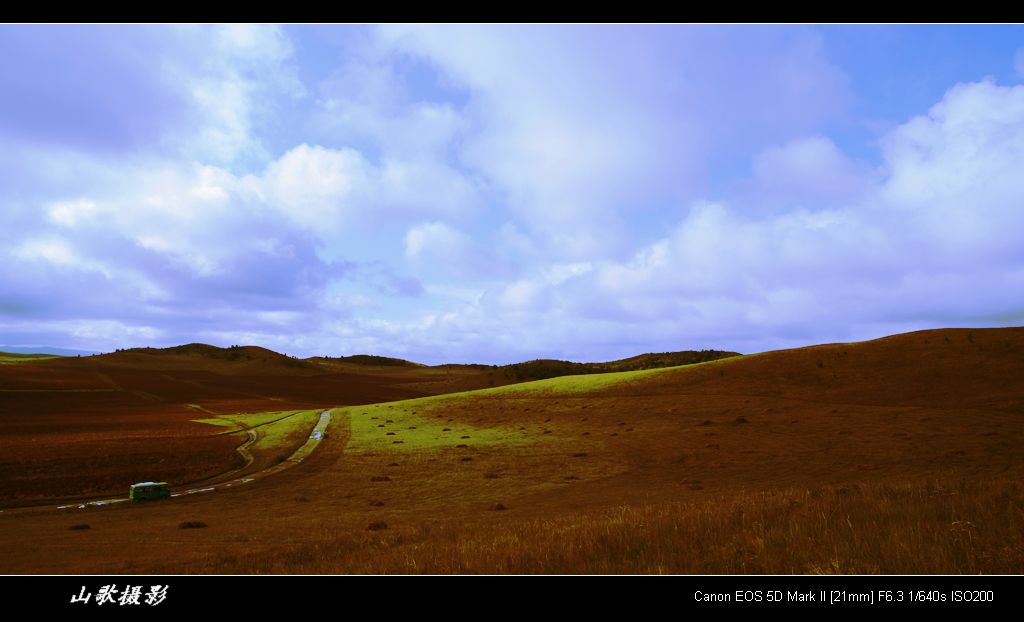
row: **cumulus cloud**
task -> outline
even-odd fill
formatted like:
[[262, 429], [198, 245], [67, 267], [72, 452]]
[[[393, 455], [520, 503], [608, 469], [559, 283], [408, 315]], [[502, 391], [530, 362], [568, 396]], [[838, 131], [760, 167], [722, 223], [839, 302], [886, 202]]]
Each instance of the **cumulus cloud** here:
[[[1024, 318], [1024, 302], [1018, 294], [1024, 268], [1020, 231], [1024, 231], [1024, 180], [1013, 174], [1024, 153], [1024, 87], [1000, 87], [989, 81], [955, 86], [928, 113], [901, 125], [884, 138], [884, 161], [879, 172], [857, 169], [829, 142], [816, 136], [767, 150], [754, 160], [754, 180], [770, 176], [793, 192], [789, 209], [766, 212], [756, 205], [695, 202], [667, 237], [645, 246], [624, 262], [606, 261], [567, 280], [552, 282], [539, 275], [513, 283], [483, 298], [481, 307], [459, 320], [475, 320], [527, 339], [536, 332], [547, 334], [552, 348], [570, 352], [575, 346], [565, 324], [582, 322], [596, 332], [611, 323], [633, 349], [657, 347], [668, 339], [680, 343], [710, 343], [743, 349], [817, 341], [853, 339], [928, 326], [998, 323]], [[834, 207], [814, 208], [824, 191], [812, 182], [837, 183], [847, 192], [835, 194]], [[628, 353], [611, 346], [609, 354]]]
[[[58, 200], [44, 207], [20, 234], [26, 238], [16, 242], [7, 228], [5, 250], [0, 253], [9, 269], [0, 274], [0, 299], [11, 315], [53, 322], [54, 330], [65, 330], [64, 318], [70, 315], [86, 322], [130, 318], [154, 328], [154, 332], [125, 333], [138, 336], [167, 334], [154, 327], [171, 323], [179, 336], [210, 318], [212, 312], [229, 310], [232, 315], [319, 307], [316, 295], [333, 280], [343, 278], [349, 265], [317, 256], [315, 236], [284, 219], [275, 207], [259, 201], [250, 180], [237, 178], [223, 170], [202, 165], [138, 170], [131, 176], [109, 174], [119, 180], [104, 194], [94, 194], [88, 199]], [[99, 339], [104, 333], [77, 333], [72, 337]]]
[[344, 215], [356, 196], [362, 189], [357, 187], [368, 179], [370, 167], [358, 152], [350, 149], [332, 150], [303, 144], [291, 150], [279, 159], [268, 166], [262, 185], [270, 199], [296, 221], [308, 227], [332, 227], [344, 222]]
[[0, 82], [4, 88], [4, 96], [0, 102], [0, 132], [9, 139], [52, 145], [66, 145], [103, 151], [137, 148], [158, 139], [170, 127], [181, 122], [187, 114], [187, 97], [167, 83], [154, 61], [170, 43], [174, 35], [165, 29], [106, 26], [84, 28], [68, 25], [0, 26], [0, 58], [9, 59], [0, 64]]
[[250, 177], [254, 188], [296, 222], [307, 228], [335, 230], [347, 225], [391, 218], [402, 219], [417, 215], [460, 215], [470, 209], [475, 190], [467, 180], [428, 162], [385, 161], [375, 167], [359, 152], [350, 148], [330, 149], [315, 145], [302, 144], [290, 150], [279, 159], [271, 163], [261, 178]]
[[768, 147], [755, 156], [752, 163], [753, 174], [750, 179], [738, 185], [732, 200], [748, 209], [765, 211], [791, 210], [795, 207], [821, 208], [832, 207], [859, 200], [875, 181], [870, 167], [864, 163], [850, 159], [827, 137], [816, 135], [795, 139], [782, 145]]
[[191, 25], [174, 27], [173, 32], [176, 36], [175, 54], [163, 58], [162, 73], [175, 83], [185, 85], [190, 109], [192, 130], [164, 137], [164, 142], [183, 150], [184, 156], [226, 166], [240, 160], [265, 161], [271, 157], [261, 131], [281, 121], [281, 111], [276, 105], [278, 101], [301, 98], [306, 94], [294, 63], [291, 41], [278, 26], [227, 23], [223, 25]]
[[318, 84], [317, 108], [311, 121], [318, 134], [346, 144], [357, 145], [369, 153], [401, 154], [408, 159], [434, 159], [445, 154], [453, 141], [468, 130], [467, 121], [456, 102], [435, 98], [441, 96], [457, 97], [457, 93], [445, 92], [438, 94], [422, 92], [414, 92], [410, 82], [432, 82], [432, 76], [425, 68], [413, 66], [410, 70], [408, 59], [376, 47], [348, 57], [343, 65]]
[[562, 26], [430, 27], [388, 26], [377, 33], [389, 46], [434, 62], [449, 79], [469, 91], [465, 113], [475, 131], [463, 141], [459, 159], [497, 184], [508, 196], [510, 206], [549, 252], [575, 259], [621, 253], [628, 249], [630, 221], [659, 202], [689, 196], [704, 183], [707, 162], [740, 145], [758, 144], [816, 124], [837, 114], [845, 106], [847, 89], [842, 74], [828, 63], [813, 32], [749, 29], [741, 39], [719, 28], [604, 27]]
[[[258, 174], [238, 175], [217, 166], [195, 164], [145, 163], [129, 169], [122, 166], [96, 168], [103, 183], [91, 188], [87, 197], [63, 198], [44, 204], [41, 210], [12, 210], [0, 220], [21, 225], [5, 227], [6, 249], [0, 253], [12, 269], [0, 277], [0, 304], [11, 313], [56, 319], [67, 313], [97, 320], [107, 314], [136, 317], [155, 324], [174, 323], [175, 333], [190, 341], [189, 330], [200, 331], [219, 322], [264, 324], [278, 330], [300, 311], [307, 322], [293, 322], [296, 333], [312, 318], [350, 311], [361, 287], [403, 298], [422, 295], [423, 284], [394, 261], [386, 262], [364, 253], [367, 247], [380, 249], [379, 220], [458, 212], [463, 203], [447, 200], [442, 180], [372, 165], [355, 150], [334, 150], [303, 144], [288, 151]], [[419, 257], [426, 265], [442, 264], [456, 275], [493, 271], [488, 253], [463, 234], [454, 234], [463, 246], [424, 246]], [[330, 291], [339, 281], [359, 284], [342, 297], [353, 304], [337, 303], [339, 293]], [[171, 336], [166, 331], [130, 334]], [[15, 233], [33, 235], [16, 242]]]
[[390, 26], [323, 30], [323, 40], [341, 42], [316, 58], [309, 28], [229, 25], [165, 27], [0, 27], [0, 59], [0, 78], [0, 261], [0, 341], [96, 349], [188, 342], [257, 343], [295, 354], [368, 352], [423, 360], [499, 362], [547, 356], [594, 360], [655, 350], [714, 347], [747, 350], [858, 338], [932, 326], [1022, 323], [1024, 183], [1017, 170], [1024, 159], [1024, 89], [983, 80], [955, 85], [929, 110], [879, 133], [876, 153], [867, 154], [841, 139], [855, 112], [855, 87], [830, 59], [825, 30], [801, 27], [649, 26]]
[[419, 224], [409, 229], [404, 238], [405, 255], [411, 265], [419, 270], [436, 276], [460, 278], [489, 277], [506, 275], [513, 269], [505, 264], [501, 258], [465, 233], [443, 222], [434, 221]]
[[179, 26], [143, 25], [97, 26], [54, 25], [0, 26], [0, 56], [18, 60], [0, 63], [0, 84], [4, 85], [5, 96], [0, 104], [0, 125], [7, 149], [66, 148], [111, 157], [134, 155], [153, 148], [226, 165], [240, 158], [265, 158], [267, 154], [257, 131], [273, 121], [276, 111], [273, 103], [279, 98], [298, 98], [304, 93], [291, 63], [291, 45], [278, 27], [247, 25], [201, 25]]

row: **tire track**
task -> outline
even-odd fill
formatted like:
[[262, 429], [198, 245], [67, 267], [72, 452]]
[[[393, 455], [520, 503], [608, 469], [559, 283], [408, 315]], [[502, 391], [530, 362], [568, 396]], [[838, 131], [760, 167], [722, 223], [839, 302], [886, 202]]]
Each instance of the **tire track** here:
[[[200, 488], [192, 488], [172, 493], [171, 498], [205, 493], [245, 485], [293, 467], [309, 457], [325, 437], [327, 428], [331, 421], [331, 411], [325, 410], [321, 414], [305, 443], [282, 462], [271, 467], [229, 481], [213, 484]], [[127, 496], [108, 499], [97, 500], [54, 506], [32, 506], [24, 508], [10, 508], [14, 511], [23, 510], [37, 511], [59, 509], [57, 510], [84, 509], [118, 504], [130, 501]], [[250, 435], [249, 440], [237, 449], [241, 452], [243, 446], [248, 462], [247, 466], [252, 464], [252, 454], [247, 449], [258, 438], [254, 429], [260, 426], [253, 426], [245, 430]], [[236, 473], [245, 467], [227, 473]], [[237, 433], [242, 430], [235, 430], [228, 433]], [[267, 422], [259, 425], [266, 425], [274, 422]], [[0, 510], [0, 513], [9, 513], [5, 510]], [[293, 413], [290, 417], [300, 413]]]

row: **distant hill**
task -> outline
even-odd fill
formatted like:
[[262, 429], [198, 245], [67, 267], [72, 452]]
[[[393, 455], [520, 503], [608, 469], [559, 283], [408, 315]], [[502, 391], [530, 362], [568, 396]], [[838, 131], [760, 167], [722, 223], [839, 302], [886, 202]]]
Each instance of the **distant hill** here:
[[[449, 364], [429, 366], [399, 358], [364, 354], [335, 357], [324, 356], [298, 359], [258, 346], [239, 346], [221, 347], [200, 343], [161, 348], [146, 347], [123, 349], [94, 357], [118, 366], [139, 366], [165, 369], [189, 367], [221, 370], [225, 373], [253, 373], [259, 368], [271, 374], [276, 369], [286, 369], [293, 373], [312, 374], [339, 371], [350, 365], [369, 367], [412, 370], [435, 370], [460, 373], [460, 382], [469, 382], [465, 387], [456, 387], [452, 390], [465, 390], [482, 386], [492, 386], [564, 376], [650, 369], [699, 363], [737, 356], [735, 352], [712, 350], [648, 353], [609, 362], [582, 363], [562, 360], [542, 359], [500, 366], [477, 364]], [[481, 377], [472, 381], [466, 373]]]
[[700, 363], [738, 356], [740, 353], [714, 350], [702, 350], [643, 354], [628, 358], [609, 362], [595, 363], [579, 363], [560, 360], [542, 359], [502, 366], [505, 374], [516, 381], [531, 381], [563, 376], [639, 370], [668, 367]]
[[[728, 353], [661, 353], [591, 364], [547, 360], [476, 371], [455, 366], [415, 367], [303, 361], [316, 371], [297, 373], [276, 363], [281, 354], [242, 350], [235, 362], [210, 358], [234, 353], [192, 344], [157, 355], [132, 352], [0, 366], [0, 507], [5, 510], [0, 538], [6, 573], [141, 574], [360, 573], [604, 574], [1015, 574], [1024, 566], [1024, 328], [923, 330], [864, 342], [828, 344], [725, 358], [695, 365], [561, 377], [514, 385], [502, 373], [541, 374], [664, 365]], [[153, 505], [125, 503], [108, 509], [7, 511], [6, 507], [124, 494], [127, 482], [156, 479], [183, 491], [219, 476], [238, 477], [240, 434], [221, 434], [196, 418], [258, 413], [325, 409], [332, 406], [335, 427], [304, 466], [273, 474], [255, 485]], [[200, 519], [213, 528], [187, 535], [197, 546], [165, 546], [154, 556], [153, 537]], [[232, 525], [277, 544], [241, 552]], [[475, 379], [483, 390], [435, 397], [459, 389], [460, 379]], [[330, 528], [296, 529], [327, 518]], [[110, 546], [103, 534], [118, 534], [119, 548]], [[268, 356], [260, 365], [243, 357]]]
[[320, 367], [315, 363], [295, 358], [258, 346], [232, 346], [225, 348], [199, 343], [193, 343], [184, 345], [165, 348], [153, 348], [149, 347], [122, 349], [98, 357], [110, 362], [142, 364], [146, 359], [159, 366], [184, 359], [198, 363], [202, 361], [213, 363], [239, 363], [248, 368], [259, 367], [283, 367], [315, 371]]
[[123, 349], [116, 351], [122, 353], [160, 355], [169, 355], [192, 356], [226, 360], [244, 360], [288, 358], [287, 356], [259, 346], [232, 346], [224, 348], [201, 343], [193, 343], [184, 345], [165, 348], [152, 348], [148, 347]]
[[362, 354], [356, 355], [336, 357], [313, 357], [305, 360], [316, 362], [340, 362], [368, 366], [410, 367], [424, 367], [424, 365], [406, 360], [397, 358]]

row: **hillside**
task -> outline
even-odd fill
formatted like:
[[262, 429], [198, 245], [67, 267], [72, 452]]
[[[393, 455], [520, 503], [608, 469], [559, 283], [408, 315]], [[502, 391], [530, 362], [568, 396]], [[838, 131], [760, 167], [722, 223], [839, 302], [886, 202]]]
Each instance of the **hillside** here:
[[296, 373], [318, 373], [322, 371], [319, 366], [312, 362], [291, 357], [257, 346], [232, 346], [225, 348], [199, 343], [194, 343], [168, 348], [135, 348], [119, 350], [113, 353], [88, 357], [99, 363], [118, 366], [125, 365], [164, 369], [185, 367], [193, 369], [202, 368], [215, 369], [223, 373], [238, 373], [241, 369], [250, 373], [256, 371]]
[[703, 350], [644, 354], [628, 358], [609, 362], [595, 363], [579, 363], [559, 360], [543, 359], [508, 365], [500, 367], [506, 376], [518, 382], [544, 379], [569, 375], [577, 375], [642, 370], [700, 363], [736, 356], [740, 353], [711, 350]]
[[[194, 422], [197, 418], [232, 414], [372, 403], [505, 385], [527, 379], [529, 374], [508, 373], [508, 369], [484, 365], [438, 366], [430, 367], [399, 359], [366, 355], [297, 359], [258, 346], [217, 347], [200, 342], [167, 348], [133, 348], [87, 357], [12, 357], [0, 369], [0, 434], [4, 434], [8, 452], [0, 458], [0, 504], [65, 495], [88, 495], [121, 488], [124, 480], [140, 477], [177, 481], [196, 479], [228, 468], [239, 459], [233, 448], [238, 442], [235, 438], [207, 436], [205, 427]], [[563, 364], [543, 368], [543, 376], [592, 370], [593, 365]], [[178, 458], [183, 452], [190, 455], [187, 461]]]
[[[364, 354], [338, 357], [322, 356], [298, 359], [257, 346], [232, 346], [225, 348], [199, 343], [163, 348], [130, 348], [88, 358], [94, 363], [151, 367], [164, 369], [186, 366], [194, 368], [217, 366], [220, 372], [231, 373], [240, 369], [279, 366], [298, 373], [305, 372], [315, 373], [350, 366], [403, 368], [485, 373], [492, 381], [490, 386], [563, 376], [638, 370], [692, 364], [736, 356], [738, 353], [713, 350], [648, 353], [610, 362], [583, 363], [550, 359], [541, 359], [499, 366], [476, 364], [446, 364], [431, 366], [397, 358]], [[235, 365], [220, 366], [221, 362]]]
[[356, 365], [394, 367], [408, 367], [413, 368], [420, 367], [424, 367], [424, 365], [402, 359], [380, 356], [370, 355], [354, 355], [350, 356], [330, 357], [312, 357], [305, 360], [321, 363], [331, 363], [335, 362], [348, 363]]
[[[849, 573], [928, 574], [1021, 573], [1024, 560], [1024, 328], [923, 331], [852, 344], [833, 344], [728, 358], [688, 366], [561, 377], [459, 393], [336, 408], [326, 443], [304, 464], [246, 488], [170, 501], [157, 511], [129, 506], [71, 513], [0, 514], [0, 572], [273, 573]], [[198, 519], [210, 528], [182, 532], [172, 525]], [[92, 526], [86, 534], [67, 531], [76, 522]], [[117, 538], [119, 556], [101, 555]], [[38, 555], [49, 546], [61, 555]]]

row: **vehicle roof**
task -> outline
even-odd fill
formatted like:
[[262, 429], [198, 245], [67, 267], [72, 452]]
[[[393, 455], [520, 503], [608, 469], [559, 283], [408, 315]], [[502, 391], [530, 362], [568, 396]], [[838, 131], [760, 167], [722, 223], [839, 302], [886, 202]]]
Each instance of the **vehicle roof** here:
[[132, 487], [140, 486], [161, 485], [168, 485], [168, 483], [166, 482], [139, 482], [141, 483], [132, 484]]

